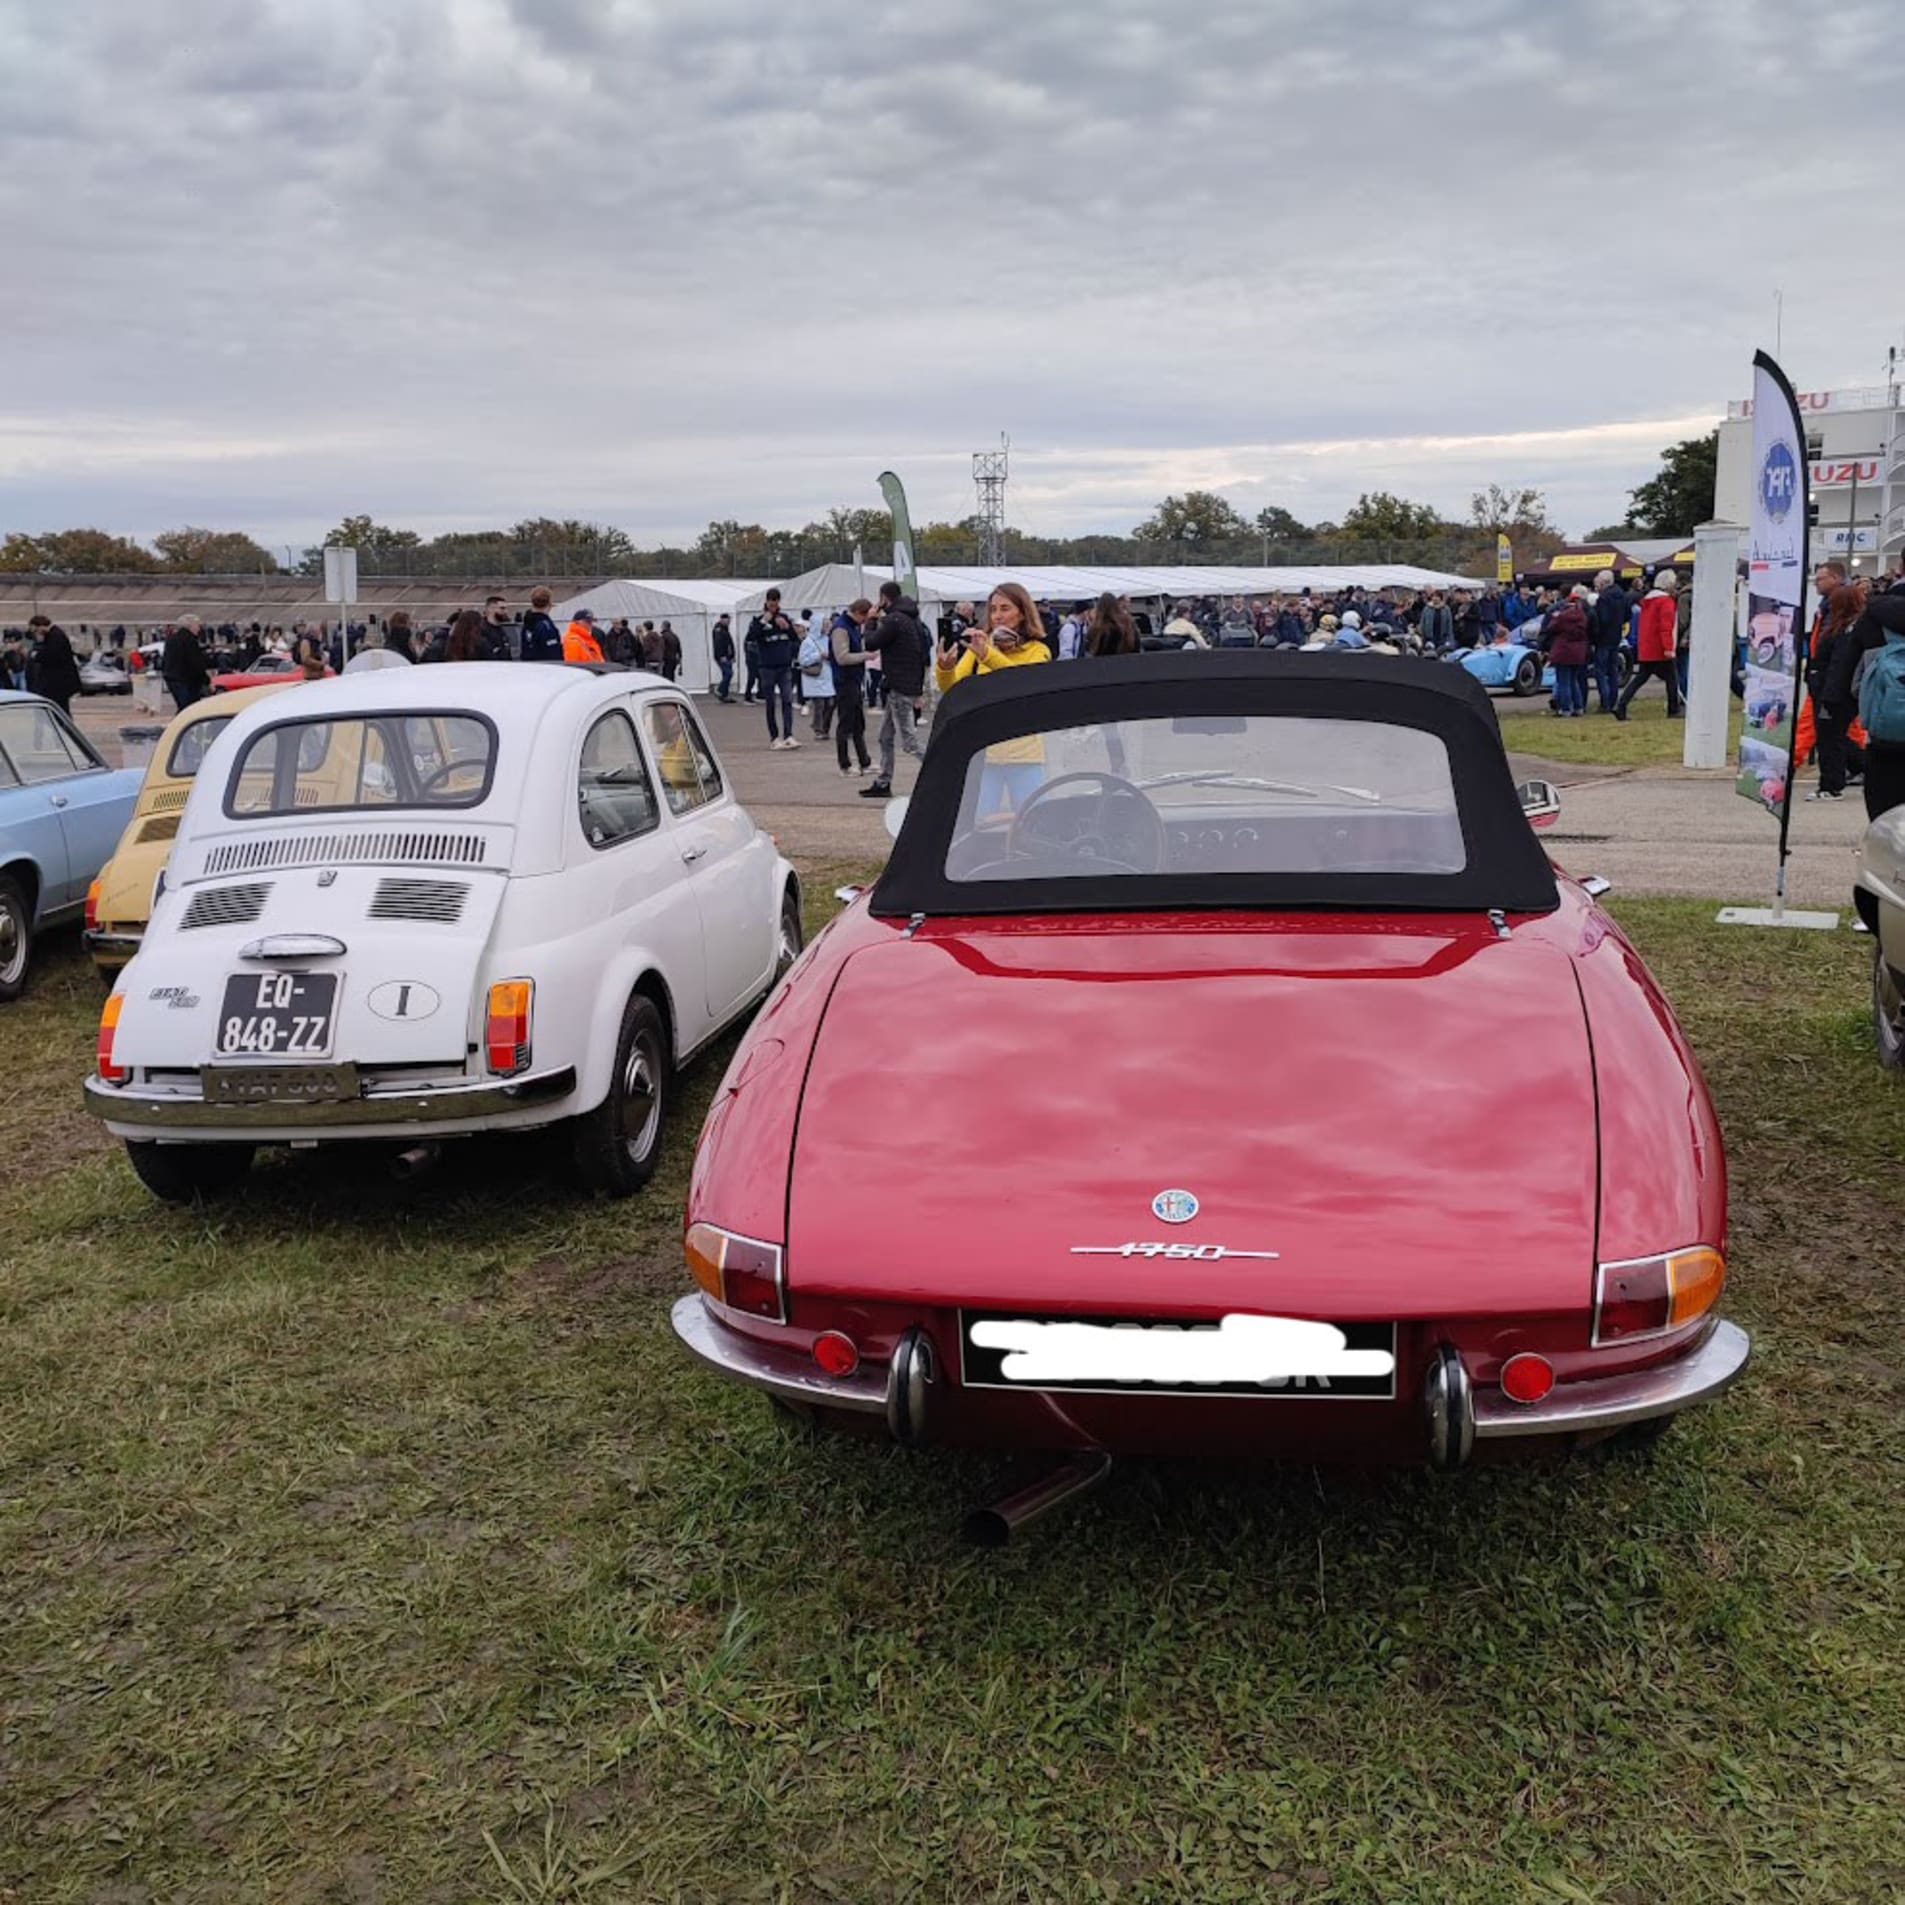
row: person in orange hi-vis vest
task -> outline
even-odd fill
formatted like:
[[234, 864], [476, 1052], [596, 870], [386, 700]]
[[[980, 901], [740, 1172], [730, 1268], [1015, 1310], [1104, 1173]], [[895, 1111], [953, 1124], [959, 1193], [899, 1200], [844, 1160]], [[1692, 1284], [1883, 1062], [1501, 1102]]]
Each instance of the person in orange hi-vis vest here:
[[593, 628], [594, 612], [586, 608], [579, 611], [563, 633], [563, 658], [565, 662], [587, 662], [602, 663], [605, 658]]

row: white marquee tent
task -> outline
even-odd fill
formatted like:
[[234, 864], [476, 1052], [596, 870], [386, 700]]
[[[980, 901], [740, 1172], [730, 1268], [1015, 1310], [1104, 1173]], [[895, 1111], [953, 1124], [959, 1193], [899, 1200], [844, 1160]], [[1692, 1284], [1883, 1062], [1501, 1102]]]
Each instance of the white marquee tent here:
[[696, 693], [709, 691], [715, 679], [710, 637], [715, 620], [724, 612], [735, 618], [736, 654], [749, 612], [743, 602], [759, 604], [769, 583], [752, 579], [690, 580], [637, 578], [612, 580], [555, 606], [550, 613], [563, 626], [585, 606], [595, 613], [598, 635], [618, 616], [626, 617], [638, 630], [643, 620], [670, 621], [684, 649], [681, 685]]
[[[1196, 596], [1295, 594], [1305, 589], [1328, 594], [1357, 584], [1368, 589], [1403, 587], [1417, 589], [1483, 586], [1472, 579], [1406, 565], [1356, 565], [1331, 567], [1227, 568], [921, 567], [918, 571], [921, 610], [928, 621], [961, 600], [979, 603], [999, 581], [1017, 581], [1038, 601], [1054, 603], [1090, 600], [1107, 591], [1139, 601], [1170, 600]], [[790, 611], [841, 608], [860, 594], [873, 595], [892, 572], [885, 566], [830, 564], [777, 584], [758, 584], [736, 605], [740, 615], [753, 615], [762, 604], [767, 586], [780, 587], [784, 607]]]

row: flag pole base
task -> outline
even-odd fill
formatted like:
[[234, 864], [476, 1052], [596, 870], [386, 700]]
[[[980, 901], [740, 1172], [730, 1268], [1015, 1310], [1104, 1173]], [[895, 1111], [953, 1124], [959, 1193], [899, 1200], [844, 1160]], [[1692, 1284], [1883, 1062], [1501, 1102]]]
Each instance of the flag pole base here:
[[1826, 930], [1836, 930], [1841, 922], [1838, 912], [1812, 911], [1774, 907], [1746, 907], [1730, 906], [1721, 908], [1716, 916], [1717, 923], [1728, 925]]

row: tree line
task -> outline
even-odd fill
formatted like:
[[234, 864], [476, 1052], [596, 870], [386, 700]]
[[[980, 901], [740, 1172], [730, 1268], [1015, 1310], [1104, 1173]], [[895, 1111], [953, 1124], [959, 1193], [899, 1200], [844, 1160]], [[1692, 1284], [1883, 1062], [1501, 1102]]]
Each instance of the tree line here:
[[[798, 529], [773, 529], [728, 518], [710, 522], [691, 545], [642, 548], [618, 528], [571, 519], [532, 518], [495, 530], [460, 531], [429, 538], [358, 515], [347, 516], [317, 544], [286, 563], [246, 533], [189, 526], [154, 537], [150, 546], [91, 527], [0, 538], [0, 573], [321, 576], [324, 546], [354, 547], [361, 575], [386, 577], [787, 576], [830, 562], [890, 559], [892, 518], [883, 510], [835, 508]], [[1128, 532], [1053, 539], [1008, 527], [1004, 538], [1009, 562], [1076, 566], [1287, 565], [1388, 561], [1467, 572], [1493, 569], [1496, 534], [1509, 533], [1519, 562], [1546, 555], [1564, 543], [1537, 488], [1492, 485], [1472, 495], [1466, 517], [1452, 520], [1435, 507], [1381, 491], [1363, 493], [1338, 521], [1304, 522], [1282, 507], [1267, 507], [1246, 518], [1225, 496], [1200, 489], [1166, 497]], [[1657, 474], [1631, 492], [1626, 519], [1589, 534], [1683, 535], [1712, 512], [1717, 432], [1669, 447]], [[966, 565], [978, 561], [981, 521], [975, 516], [915, 528], [915, 560], [924, 565]]]

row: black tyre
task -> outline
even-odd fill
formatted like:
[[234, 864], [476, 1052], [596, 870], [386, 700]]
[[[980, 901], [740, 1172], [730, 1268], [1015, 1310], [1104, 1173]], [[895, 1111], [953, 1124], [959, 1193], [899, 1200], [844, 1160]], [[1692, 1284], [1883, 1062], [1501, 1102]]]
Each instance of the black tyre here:
[[131, 1166], [146, 1188], [163, 1202], [186, 1203], [227, 1193], [238, 1186], [251, 1168], [255, 1147], [248, 1144], [168, 1144], [127, 1140], [125, 1147]]
[[573, 1121], [572, 1158], [577, 1176], [586, 1187], [611, 1196], [627, 1196], [645, 1185], [655, 1170], [660, 1151], [670, 1084], [668, 1042], [660, 1013], [651, 1000], [637, 992], [625, 1007], [609, 1091], [600, 1106]]
[[783, 894], [777, 937], [776, 963], [770, 991], [798, 959], [804, 946], [804, 931], [799, 902], [791, 885]]
[[1880, 948], [1875, 947], [1873, 989], [1873, 1020], [1879, 1059], [1882, 1066], [1893, 1072], [1905, 1071], [1905, 997]]
[[1512, 692], [1518, 697], [1532, 696], [1540, 690], [1543, 670], [1540, 656], [1531, 652], [1523, 655], [1517, 665], [1512, 684]]
[[30, 958], [33, 938], [33, 909], [21, 884], [12, 875], [0, 875], [0, 1002], [12, 1001], [23, 991]]

